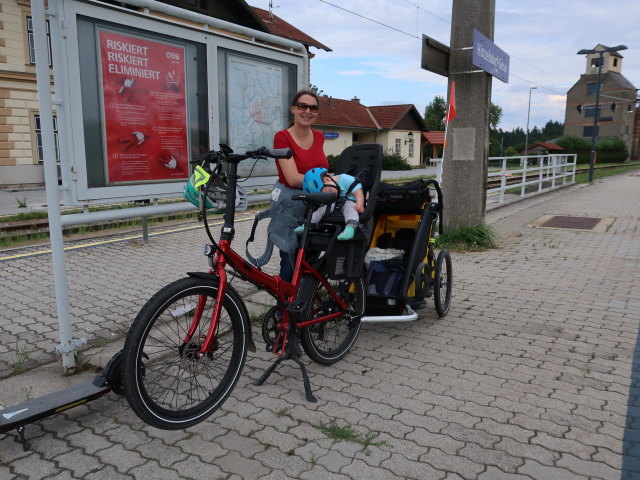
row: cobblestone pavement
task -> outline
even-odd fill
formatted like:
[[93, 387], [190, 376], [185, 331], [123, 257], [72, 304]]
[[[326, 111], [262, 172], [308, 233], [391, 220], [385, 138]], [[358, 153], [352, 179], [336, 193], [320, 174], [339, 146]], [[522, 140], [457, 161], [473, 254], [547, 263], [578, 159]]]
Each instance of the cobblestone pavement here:
[[[500, 235], [500, 249], [453, 255], [454, 293], [450, 315], [439, 320], [430, 301], [417, 322], [401, 324], [366, 324], [349, 356], [329, 368], [306, 361], [317, 404], [306, 403], [298, 368], [286, 361], [261, 388], [251, 384], [272, 361], [271, 355], [260, 350], [249, 355], [243, 376], [223, 407], [203, 423], [183, 431], [161, 431], [143, 424], [129, 409], [125, 399], [113, 394], [26, 427], [32, 450], [24, 453], [15, 433], [0, 435], [0, 478], [31, 479], [205, 478], [212, 479], [531, 479], [540, 480], [640, 478], [639, 400], [640, 352], [636, 344], [640, 317], [640, 175], [626, 174], [607, 178], [589, 186], [571, 187], [490, 211], [486, 217]], [[198, 228], [153, 236], [146, 246], [134, 238], [68, 251], [66, 257], [75, 337], [86, 337], [95, 348], [86, 354], [119, 350], [124, 332], [145, 300], [166, 283], [204, 266], [199, 246], [205, 242], [204, 232]], [[0, 253], [0, 375], [0, 404], [11, 405], [42, 393], [36, 374], [45, 367], [55, 380], [62, 369], [52, 365], [9, 377], [24, 359], [27, 367], [50, 362], [52, 349], [59, 343], [49, 255], [27, 256], [42, 247]], [[531, 226], [544, 215], [575, 215], [612, 218], [612, 226], [600, 232], [537, 228]], [[255, 313], [265, 308], [260, 297], [236, 281]], [[237, 245], [243, 248], [250, 221], [238, 223]], [[86, 376], [58, 377], [60, 386], [70, 384]]]

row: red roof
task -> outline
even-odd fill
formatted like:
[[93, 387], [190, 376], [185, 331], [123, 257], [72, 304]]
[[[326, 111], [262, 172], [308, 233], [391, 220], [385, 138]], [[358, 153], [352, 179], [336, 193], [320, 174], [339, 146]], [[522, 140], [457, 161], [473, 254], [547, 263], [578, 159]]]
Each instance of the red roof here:
[[381, 128], [388, 129], [394, 128], [400, 119], [409, 112], [413, 105], [409, 104], [399, 105], [377, 106], [369, 107], [369, 110], [373, 115]]
[[429, 132], [423, 132], [422, 135], [425, 140], [430, 144], [435, 145], [444, 145], [444, 131], [431, 131]]
[[351, 127], [371, 129], [377, 129], [378, 127], [365, 106], [356, 100], [344, 100], [325, 96], [320, 96], [320, 107], [317, 122], [318, 125], [347, 127]]
[[310, 36], [296, 28], [276, 15], [272, 14], [270, 19], [269, 12], [260, 8], [251, 6], [251, 7], [266, 26], [272, 34], [291, 39], [307, 45], [322, 49], [329, 52], [333, 50], [319, 42]]
[[332, 126], [352, 128], [373, 129], [383, 129], [388, 130], [396, 128], [397, 124], [411, 112], [415, 108], [412, 104], [402, 105], [394, 105], [367, 107], [361, 104], [359, 100], [346, 100], [323, 96], [320, 99], [320, 108], [317, 121], [318, 126]]
[[561, 151], [566, 149], [558, 145], [553, 143], [543, 142], [536, 142], [530, 146], [528, 150], [530, 150], [538, 146], [548, 150], [557, 150]]

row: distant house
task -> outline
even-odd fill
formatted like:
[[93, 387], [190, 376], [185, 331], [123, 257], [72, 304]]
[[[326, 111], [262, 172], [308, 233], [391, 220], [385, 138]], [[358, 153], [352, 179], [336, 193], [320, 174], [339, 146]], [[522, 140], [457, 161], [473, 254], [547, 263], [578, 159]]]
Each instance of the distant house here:
[[566, 149], [556, 144], [548, 142], [539, 142], [541, 141], [531, 144], [525, 153], [525, 155], [545, 155], [559, 153], [563, 152]]
[[429, 132], [423, 132], [422, 135], [424, 141], [424, 145], [425, 155], [431, 158], [440, 158], [444, 144], [445, 132], [443, 131], [431, 131]]
[[[636, 108], [636, 102], [637, 92], [633, 84], [621, 74], [623, 57], [617, 52], [604, 52], [600, 67], [600, 54], [596, 53], [587, 55], [585, 72], [567, 93], [567, 98], [564, 127], [564, 134], [585, 138], [590, 141], [593, 134], [594, 125], [596, 93], [600, 91], [598, 123], [596, 134], [596, 140], [608, 138], [618, 138], [624, 141], [632, 157], [640, 153], [640, 139], [634, 136], [634, 127], [638, 112]], [[601, 51], [607, 48], [599, 43], [594, 50]], [[601, 66], [600, 86], [598, 84], [598, 70]]]
[[421, 141], [424, 124], [421, 116], [413, 104], [376, 106], [368, 107], [362, 104], [357, 97], [350, 100], [346, 100], [323, 96], [320, 102], [320, 108], [317, 121], [314, 127], [325, 134], [325, 154], [339, 155], [347, 147], [354, 144], [371, 143], [378, 143], [382, 145], [385, 152], [391, 152], [405, 157], [411, 166], [419, 166], [423, 164]]

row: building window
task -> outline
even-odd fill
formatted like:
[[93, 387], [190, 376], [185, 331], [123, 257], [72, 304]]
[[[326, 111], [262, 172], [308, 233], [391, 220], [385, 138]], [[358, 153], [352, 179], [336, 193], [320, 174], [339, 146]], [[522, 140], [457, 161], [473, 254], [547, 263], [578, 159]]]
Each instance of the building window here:
[[613, 58], [613, 66], [616, 67], [618, 66], [618, 58]]
[[[592, 126], [587, 126], [583, 127], [583, 137], [587, 137], [591, 138], [593, 135], [594, 127]], [[596, 137], [597, 135], [597, 129], [596, 131]]]
[[396, 155], [400, 155], [401, 149], [401, 140], [399, 139], [395, 139], [395, 153]]
[[600, 85], [600, 92], [602, 92], [602, 83], [598, 84], [597, 82], [595, 82], [587, 84], [587, 94], [590, 95], [595, 94], [597, 93], [598, 85]]
[[593, 118], [595, 116], [596, 110], [595, 106], [591, 106], [589, 107], [585, 107], [585, 117], [589, 118]]
[[412, 137], [409, 141], [408, 146], [409, 144], [408, 151], [408, 156], [411, 158], [415, 157], [414, 156], [414, 141]]
[[601, 58], [600, 57], [596, 57], [591, 59], [591, 66], [593, 67], [597, 67], [599, 66], [601, 62]]
[[[34, 119], [36, 140], [36, 144], [38, 159], [39, 162], [43, 162], [44, 157], [43, 152], [43, 148], [42, 133], [40, 115], [34, 115]], [[55, 146], [56, 161], [60, 161], [59, 149], [58, 126], [57, 122], [57, 118], [54, 114], [53, 119], [54, 138]]]
[[[26, 17], [27, 27], [27, 34], [29, 54], [29, 63], [35, 66], [35, 43], [32, 17]], [[51, 54], [51, 42], [49, 21], [46, 19], [46, 34], [47, 38], [48, 58], [48, 64], [51, 68], [52, 65]]]

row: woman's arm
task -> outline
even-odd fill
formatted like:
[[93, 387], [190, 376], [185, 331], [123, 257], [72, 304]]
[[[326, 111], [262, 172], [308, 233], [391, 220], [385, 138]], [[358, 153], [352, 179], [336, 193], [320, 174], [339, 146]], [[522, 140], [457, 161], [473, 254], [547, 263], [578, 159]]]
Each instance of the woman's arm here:
[[293, 157], [286, 159], [281, 159], [277, 160], [280, 166], [287, 183], [290, 187], [297, 188], [302, 188], [302, 186], [304, 175], [298, 172], [297, 166]]

